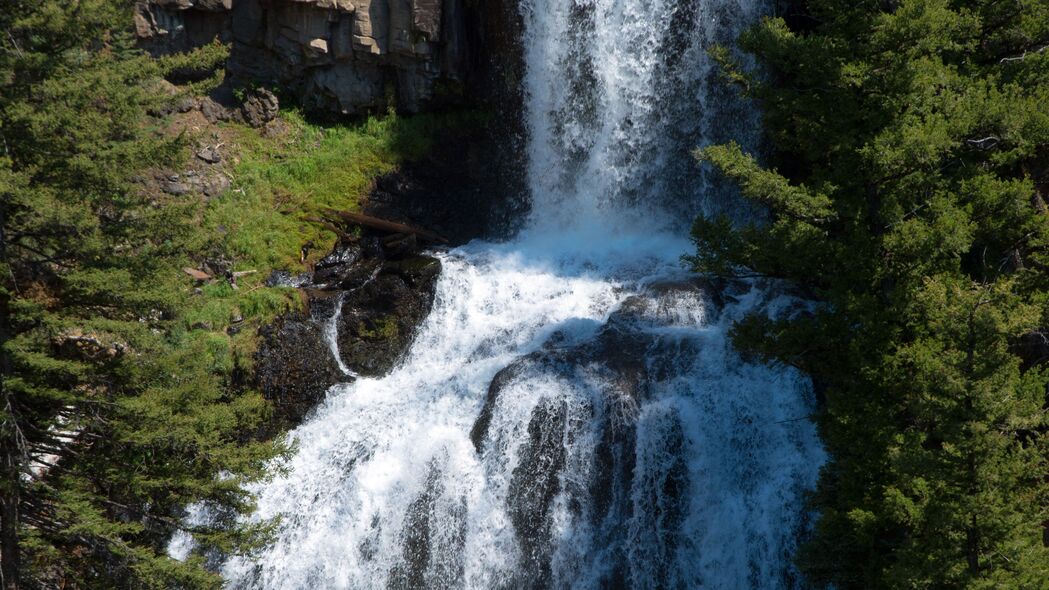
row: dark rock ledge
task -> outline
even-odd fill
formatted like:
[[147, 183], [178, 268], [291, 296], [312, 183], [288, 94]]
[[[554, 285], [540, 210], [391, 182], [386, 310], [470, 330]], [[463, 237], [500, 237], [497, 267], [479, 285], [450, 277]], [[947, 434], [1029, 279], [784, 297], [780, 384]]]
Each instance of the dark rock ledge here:
[[[423, 253], [417, 241], [390, 237], [363, 230], [359, 236], [347, 235], [337, 243], [331, 253], [316, 264], [312, 272], [300, 275], [278, 272], [269, 278], [269, 284], [301, 288], [307, 300], [306, 311], [287, 315], [260, 330], [261, 342], [256, 355], [256, 378], [263, 395], [275, 405], [274, 428], [281, 429], [295, 427], [319, 403], [333, 384], [353, 381], [357, 376], [381, 376], [393, 368], [409, 347], [419, 325], [429, 312], [433, 302], [436, 281], [441, 269], [439, 260]], [[335, 358], [331, 344], [333, 321], [339, 359]]]

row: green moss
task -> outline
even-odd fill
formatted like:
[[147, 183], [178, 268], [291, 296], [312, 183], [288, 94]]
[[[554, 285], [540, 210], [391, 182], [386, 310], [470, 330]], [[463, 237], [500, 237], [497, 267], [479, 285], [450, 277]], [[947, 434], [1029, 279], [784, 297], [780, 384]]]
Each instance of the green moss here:
[[399, 337], [399, 329], [397, 317], [394, 315], [388, 315], [375, 322], [370, 330], [363, 323], [359, 325], [358, 330], [359, 335], [363, 338], [379, 340], [391, 340]]

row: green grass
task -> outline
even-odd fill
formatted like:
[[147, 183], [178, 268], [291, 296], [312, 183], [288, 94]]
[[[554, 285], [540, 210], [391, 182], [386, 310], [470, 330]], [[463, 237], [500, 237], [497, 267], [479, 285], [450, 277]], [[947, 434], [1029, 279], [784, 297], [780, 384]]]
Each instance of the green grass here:
[[[232, 151], [236, 159], [230, 191], [207, 202], [191, 249], [193, 258], [222, 257], [233, 261], [234, 269], [257, 271], [238, 280], [237, 291], [221, 279], [202, 286], [199, 292], [187, 297], [179, 315], [186, 344], [204, 342], [216, 354], [215, 366], [224, 370], [249, 369], [256, 345], [257, 327], [302, 304], [295, 289], [265, 287], [262, 283], [273, 270], [302, 271], [329, 251], [337, 236], [314, 220], [324, 208], [356, 210], [378, 177], [395, 169], [404, 162], [424, 157], [433, 147], [436, 134], [444, 130], [472, 128], [484, 123], [483, 115], [471, 112], [403, 118], [392, 114], [347, 125], [323, 126], [310, 122], [297, 111], [282, 112], [284, 132], [268, 136], [242, 124], [226, 123], [222, 135], [233, 140]], [[302, 245], [313, 244], [307, 263], [300, 261]], [[226, 333], [235, 318], [242, 318], [233, 334]], [[179, 277], [185, 289], [191, 282], [187, 277]]]
[[322, 208], [355, 210], [378, 176], [393, 170], [404, 161], [421, 158], [431, 149], [435, 133], [442, 129], [477, 124], [481, 117], [477, 114], [423, 115], [407, 118], [390, 115], [380, 118], [370, 118], [358, 124], [324, 127], [308, 122], [297, 112], [287, 112], [283, 117], [289, 129], [279, 138], [268, 138], [247, 127], [230, 125], [238, 140], [239, 163], [235, 167], [233, 189], [224, 196], [211, 202], [205, 224], [223, 237], [225, 249], [246, 266], [295, 270], [300, 268], [300, 247], [309, 241], [323, 251], [335, 236], [309, 218], [318, 216]]

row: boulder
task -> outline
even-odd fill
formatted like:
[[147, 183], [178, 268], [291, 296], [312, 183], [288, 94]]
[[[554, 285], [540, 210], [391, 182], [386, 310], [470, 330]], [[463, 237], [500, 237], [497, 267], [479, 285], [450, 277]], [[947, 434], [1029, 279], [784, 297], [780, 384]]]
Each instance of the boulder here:
[[201, 113], [209, 123], [215, 123], [219, 121], [228, 121], [236, 118], [235, 114], [227, 107], [211, 97], [205, 97], [199, 101], [199, 106]]
[[377, 273], [360, 288], [347, 292], [343, 300], [342, 319], [338, 328], [338, 345], [343, 362], [353, 371], [365, 376], [379, 376], [392, 369], [411, 343], [417, 327], [430, 311], [433, 302], [436, 279], [440, 269], [440, 261], [429, 256], [419, 255], [401, 261], [384, 263], [376, 269]]
[[200, 187], [205, 196], [210, 197], [217, 197], [221, 195], [230, 188], [231, 182], [228, 177], [221, 173], [213, 173], [200, 178]]
[[260, 329], [261, 342], [255, 356], [255, 375], [263, 396], [273, 403], [276, 427], [286, 428], [295, 426], [321, 401], [329, 388], [336, 383], [348, 380], [339, 368], [325, 341], [322, 324], [303, 314], [292, 314]]
[[216, 146], [205, 146], [196, 152], [196, 157], [205, 162], [211, 164], [215, 164], [220, 162], [222, 158], [220, 153]]
[[276, 118], [279, 113], [279, 102], [277, 97], [271, 91], [259, 88], [254, 90], [247, 96], [241, 109], [245, 122], [256, 128], [265, 126], [269, 122]]
[[[281, 429], [296, 426], [334, 384], [353, 379], [340, 368], [326, 334], [334, 315], [340, 313], [336, 329], [336, 349], [344, 365], [356, 374], [370, 376], [382, 375], [391, 369], [403, 355], [411, 343], [417, 328], [432, 306], [440, 264], [438, 260], [415, 251], [395, 254], [385, 247], [378, 236], [366, 235], [340, 240], [329, 254], [315, 264], [313, 274], [296, 275], [286, 272], [274, 272], [266, 281], [267, 285], [300, 288], [308, 300], [309, 313], [291, 313], [260, 329], [261, 343], [256, 354], [256, 378], [264, 396], [275, 404], [276, 419], [271, 428]], [[221, 276], [227, 269], [205, 264], [211, 275]]]

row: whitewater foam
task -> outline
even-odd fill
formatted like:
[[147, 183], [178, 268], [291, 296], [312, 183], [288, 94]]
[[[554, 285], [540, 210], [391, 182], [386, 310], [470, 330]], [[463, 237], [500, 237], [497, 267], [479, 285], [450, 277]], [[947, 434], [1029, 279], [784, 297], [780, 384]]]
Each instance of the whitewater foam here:
[[745, 212], [694, 166], [689, 150], [727, 134], [753, 144], [755, 115], [749, 107], [718, 100], [704, 47], [731, 37], [766, 8], [759, 2], [671, 0], [523, 0], [526, 112], [532, 215], [516, 238], [506, 243], [475, 242], [437, 255], [443, 262], [433, 307], [405, 358], [388, 376], [334, 386], [310, 420], [289, 434], [298, 447], [282, 475], [258, 488], [258, 519], [280, 518], [276, 542], [255, 554], [226, 560], [222, 572], [231, 588], [369, 588], [630, 587], [789, 588], [797, 581], [790, 559], [806, 520], [802, 496], [814, 485], [824, 456], [809, 416], [814, 403], [809, 380], [792, 369], [744, 363], [726, 337], [731, 324], [748, 313], [793, 314], [804, 306], [769, 283], [701, 279], [684, 272], [679, 257], [690, 250], [684, 226], [697, 211]]

